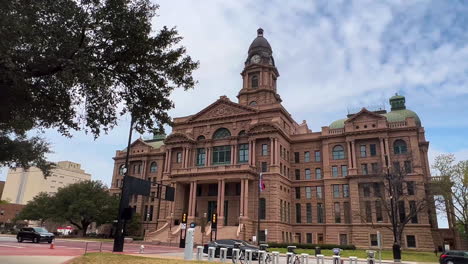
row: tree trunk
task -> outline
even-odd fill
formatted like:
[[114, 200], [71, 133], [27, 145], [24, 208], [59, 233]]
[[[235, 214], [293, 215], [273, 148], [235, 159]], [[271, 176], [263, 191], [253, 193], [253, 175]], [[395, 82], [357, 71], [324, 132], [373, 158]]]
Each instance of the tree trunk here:
[[90, 224], [89, 222], [82, 222], [82, 228], [83, 226], [82, 231], [82, 237], [85, 237], [86, 235], [86, 234], [88, 227]]

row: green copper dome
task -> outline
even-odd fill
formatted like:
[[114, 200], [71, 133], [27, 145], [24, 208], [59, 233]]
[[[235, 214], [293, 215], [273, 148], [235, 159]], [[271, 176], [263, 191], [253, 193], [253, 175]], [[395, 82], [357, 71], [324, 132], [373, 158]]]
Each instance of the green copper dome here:
[[330, 124], [329, 128], [332, 129], [344, 128], [344, 123], [347, 119], [346, 117], [345, 119], [341, 119], [337, 120]]
[[420, 118], [419, 117], [416, 113], [412, 111], [407, 109], [402, 109], [404, 110], [394, 110], [388, 113], [382, 115], [386, 117], [388, 122], [395, 122], [404, 121], [409, 117], [413, 117], [415, 120], [417, 125], [420, 126], [421, 124]]

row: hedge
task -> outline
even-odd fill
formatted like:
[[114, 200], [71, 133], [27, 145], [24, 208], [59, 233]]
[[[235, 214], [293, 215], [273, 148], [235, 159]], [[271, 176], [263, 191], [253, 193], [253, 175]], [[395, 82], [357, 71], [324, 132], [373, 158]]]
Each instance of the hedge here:
[[357, 248], [353, 245], [346, 245], [326, 244], [313, 244], [293, 243], [277, 243], [271, 242], [267, 245], [271, 248], [286, 248], [289, 246], [295, 246], [299, 249], [315, 249], [315, 247], [319, 247], [322, 249], [328, 249], [339, 248], [345, 250], [354, 250]]

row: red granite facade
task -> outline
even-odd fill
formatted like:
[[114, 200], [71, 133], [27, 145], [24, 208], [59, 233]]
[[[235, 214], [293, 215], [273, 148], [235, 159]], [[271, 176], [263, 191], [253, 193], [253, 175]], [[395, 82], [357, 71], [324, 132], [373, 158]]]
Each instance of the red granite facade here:
[[[352, 244], [364, 248], [373, 248], [376, 231], [382, 232], [384, 248], [390, 248], [393, 242], [391, 233], [387, 228], [390, 224], [375, 196], [384, 189], [379, 189], [375, 171], [385, 167], [385, 157], [392, 161], [390, 166], [396, 166], [396, 162], [408, 169], [408, 181], [421, 184], [429, 181], [430, 173], [427, 153], [429, 144], [418, 116], [413, 112], [406, 109], [404, 96], [395, 96], [391, 98], [392, 111], [371, 111], [364, 109], [315, 132], [310, 131], [305, 121], [298, 124], [283, 106], [277, 92], [276, 81], [279, 76], [268, 41], [263, 36], [263, 31], [259, 30], [258, 35], [251, 45], [242, 75], [242, 88], [238, 95], [238, 103], [224, 96], [194, 115], [175, 118], [172, 133], [166, 137], [132, 142], [130, 157], [130, 175], [175, 187], [175, 202], [159, 201], [156, 186], [152, 191], [152, 197], [133, 197], [130, 202], [142, 216], [147, 241], [174, 242], [178, 240], [180, 229], [178, 225], [183, 213], [187, 213], [189, 222], [200, 223], [203, 216], [216, 212], [219, 217], [217, 238], [235, 238], [249, 240], [256, 234], [258, 212], [260, 216], [261, 239], [265, 241], [340, 244]], [[403, 248], [432, 249], [441, 242], [437, 232], [437, 221], [433, 212], [429, 210], [419, 214], [416, 221], [408, 224], [403, 236]], [[125, 160], [125, 150], [116, 152], [112, 191], [118, 193], [122, 181], [121, 170]], [[414, 200], [426, 199], [425, 189], [421, 189], [411, 195]], [[261, 171], [266, 187], [259, 197], [258, 181]], [[201, 242], [200, 227], [196, 226], [196, 241]], [[209, 235], [211, 231], [208, 227], [205, 234]]]

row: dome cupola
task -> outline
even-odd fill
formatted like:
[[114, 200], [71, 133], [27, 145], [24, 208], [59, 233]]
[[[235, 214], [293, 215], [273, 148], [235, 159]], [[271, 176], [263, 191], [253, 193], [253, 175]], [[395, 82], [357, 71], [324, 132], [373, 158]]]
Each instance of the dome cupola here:
[[249, 47], [248, 51], [248, 55], [247, 59], [245, 63], [247, 65], [256, 63], [259, 64], [263, 64], [270, 65], [274, 66], [274, 60], [272, 56], [272, 49], [269, 43], [266, 38], [264, 38], [263, 34], [264, 32], [262, 28], [257, 29], [257, 37], [253, 41]]

